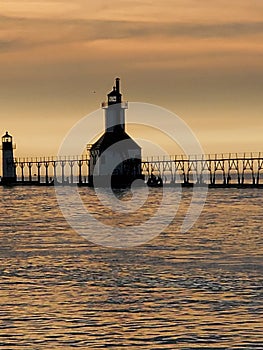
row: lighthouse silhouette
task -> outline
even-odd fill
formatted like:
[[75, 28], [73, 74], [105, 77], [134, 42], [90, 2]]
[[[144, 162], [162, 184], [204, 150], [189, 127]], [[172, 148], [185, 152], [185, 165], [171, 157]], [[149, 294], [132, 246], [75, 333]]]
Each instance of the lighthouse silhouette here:
[[13, 154], [13, 145], [12, 136], [8, 134], [8, 132], [6, 132], [6, 133], [2, 138], [2, 176], [1, 183], [4, 184], [12, 184], [16, 182], [16, 171]]
[[122, 95], [120, 91], [120, 79], [116, 78], [112, 91], [107, 96], [107, 101], [102, 103], [102, 107], [105, 113], [105, 132], [94, 144], [89, 147], [90, 156], [89, 171], [89, 183], [93, 186], [109, 186], [109, 180], [112, 187], [129, 187], [134, 180], [144, 178], [141, 172], [141, 147], [125, 132], [125, 112], [128, 108], [128, 103], [122, 100]]

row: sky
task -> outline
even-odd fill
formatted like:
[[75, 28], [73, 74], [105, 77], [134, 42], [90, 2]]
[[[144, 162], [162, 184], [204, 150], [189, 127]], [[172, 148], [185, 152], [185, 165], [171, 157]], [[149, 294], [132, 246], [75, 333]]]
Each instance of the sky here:
[[239, 152], [263, 152], [263, 0], [257, 0], [130, 0], [94, 1], [74, 0], [7, 1], [1, 0], [0, 6], [0, 118], [2, 135], [7, 129], [12, 135], [17, 146], [15, 156], [30, 156], [57, 155], [58, 148], [67, 132], [84, 116], [98, 109], [112, 87], [115, 77], [120, 77], [123, 96], [129, 101], [151, 103], [170, 110], [184, 120], [196, 135], [206, 153]]

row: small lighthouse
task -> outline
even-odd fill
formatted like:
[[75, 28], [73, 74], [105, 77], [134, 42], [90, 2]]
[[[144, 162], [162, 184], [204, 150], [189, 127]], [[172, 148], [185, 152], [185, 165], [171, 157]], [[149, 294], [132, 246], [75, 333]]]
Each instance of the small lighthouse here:
[[1, 182], [4, 184], [11, 184], [15, 182], [16, 182], [16, 171], [14, 162], [13, 151], [13, 145], [12, 136], [8, 134], [8, 132], [6, 132], [6, 133], [2, 138], [2, 170], [3, 170], [2, 174], [3, 174]]
[[105, 185], [110, 176], [111, 182], [111, 186], [116, 187], [129, 186], [135, 179], [143, 179], [143, 176], [141, 172], [141, 147], [125, 132], [125, 112], [128, 108], [128, 102], [123, 102], [120, 90], [120, 79], [116, 78], [112, 91], [107, 96], [107, 102], [101, 103], [105, 113], [105, 132], [94, 144], [89, 147], [90, 156], [89, 171], [89, 183], [93, 186], [96, 178], [96, 184]]

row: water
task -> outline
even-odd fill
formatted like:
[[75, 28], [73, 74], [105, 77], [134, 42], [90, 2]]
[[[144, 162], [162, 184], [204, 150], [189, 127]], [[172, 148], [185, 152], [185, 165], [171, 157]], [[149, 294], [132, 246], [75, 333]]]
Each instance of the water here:
[[[0, 220], [1, 224], [0, 241], [0, 349], [124, 349], [263, 349], [263, 258], [262, 191], [257, 189], [210, 189], [202, 214], [190, 232], [182, 234], [179, 229], [191, 197], [191, 189], [185, 189], [178, 214], [170, 226], [160, 235], [146, 244], [129, 249], [111, 249], [90, 243], [71, 229], [59, 210], [53, 188], [19, 187], [15, 188], [0, 188]], [[82, 188], [81, 194], [96, 207], [93, 190]], [[154, 189], [151, 195], [157, 198], [159, 190]]]

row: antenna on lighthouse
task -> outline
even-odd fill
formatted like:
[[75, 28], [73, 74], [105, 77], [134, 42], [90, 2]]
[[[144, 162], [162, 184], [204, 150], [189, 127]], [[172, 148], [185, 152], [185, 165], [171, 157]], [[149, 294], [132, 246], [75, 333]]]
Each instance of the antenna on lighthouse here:
[[120, 93], [120, 78], [116, 78], [116, 89], [117, 93]]

